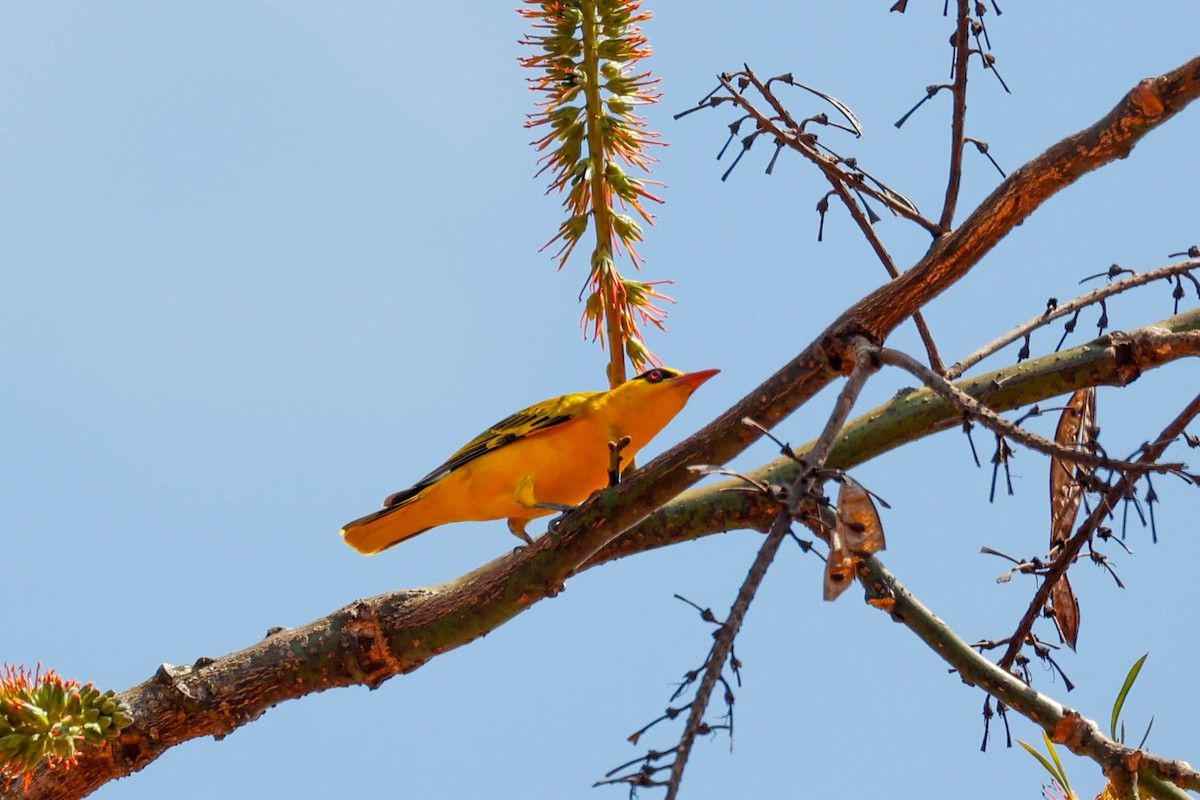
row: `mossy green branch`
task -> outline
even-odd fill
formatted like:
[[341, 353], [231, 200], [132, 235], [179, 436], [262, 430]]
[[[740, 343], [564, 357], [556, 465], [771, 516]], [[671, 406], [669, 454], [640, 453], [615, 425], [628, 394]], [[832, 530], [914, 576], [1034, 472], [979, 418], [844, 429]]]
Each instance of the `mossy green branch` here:
[[[1130, 332], [1110, 334], [1073, 349], [1049, 355], [957, 382], [956, 386], [998, 412], [1020, 408], [1088, 386], [1102, 385], [1121, 386], [1130, 383], [1142, 372], [1180, 358], [1200, 356], [1200, 308]], [[729, 530], [745, 528], [766, 531], [778, 510], [776, 505], [756, 492], [735, 491], [748, 487], [746, 483], [733, 478], [686, 491], [616, 539], [586, 563], [584, 568], [629, 554]], [[909, 391], [847, 423], [827, 463], [830, 468], [849, 469], [918, 439], [962, 425], [962, 413], [928, 389]], [[793, 459], [781, 457], [745, 474], [753, 481], [789, 486], [800, 468]], [[794, 449], [802, 458], [812, 446], [811, 442]]]
[[1142, 786], [1151, 796], [1165, 800], [1179, 800], [1190, 797], [1183, 789], [1200, 790], [1200, 774], [1183, 762], [1166, 759], [1126, 746], [1104, 736], [1098, 724], [1036, 690], [1008, 671], [1002, 669], [974, 649], [954, 632], [953, 628], [928, 609], [892, 575], [874, 555], [860, 562], [859, 571], [869, 604], [887, 612], [893, 620], [908, 627], [934, 652], [951, 666], [963, 682], [978, 687], [1042, 727], [1054, 742], [1065, 745], [1075, 754], [1090, 758], [1103, 767], [1106, 773], [1137, 774]]

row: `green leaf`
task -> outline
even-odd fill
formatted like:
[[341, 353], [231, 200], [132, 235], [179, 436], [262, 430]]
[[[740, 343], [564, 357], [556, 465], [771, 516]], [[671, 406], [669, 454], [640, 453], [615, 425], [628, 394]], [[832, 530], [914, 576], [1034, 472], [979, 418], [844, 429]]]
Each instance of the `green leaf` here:
[[1068, 797], [1076, 797], [1072, 791], [1064, 769], [1058, 756], [1054, 744], [1046, 733], [1042, 731], [1043, 738], [1053, 763], [1030, 745], [1019, 739], [1018, 743], [1037, 759], [1052, 777], [1066, 792]]
[[1146, 730], [1137, 748], [1139, 750], [1143, 749], [1152, 728], [1155, 717], [1152, 715], [1149, 722]]
[[[1144, 663], [1148, 656], [1148, 651], [1133, 665], [1125, 679], [1124, 683], [1114, 702], [1111, 719], [1110, 731], [1112, 739], [1117, 739], [1117, 724], [1127, 696], [1137, 678]], [[1123, 737], [1119, 741], [1123, 742]]]
[[1032, 756], [1036, 758], [1056, 781], [1058, 776], [1054, 767], [1045, 757], [1029, 744], [1022, 740], [1017, 739], [1018, 743], [1028, 751]]
[[1066, 791], [1069, 797], [1074, 796], [1072, 791], [1064, 769], [1060, 760], [1053, 742], [1044, 730], [1042, 732], [1044, 741], [1050, 754], [1053, 758], [1058, 769], [1058, 773], [1057, 777], [1059, 782]]

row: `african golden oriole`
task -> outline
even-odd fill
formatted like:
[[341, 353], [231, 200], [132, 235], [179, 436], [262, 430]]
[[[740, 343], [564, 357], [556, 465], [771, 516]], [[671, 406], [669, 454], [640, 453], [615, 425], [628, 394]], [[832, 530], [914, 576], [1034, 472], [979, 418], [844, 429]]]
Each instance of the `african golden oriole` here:
[[347, 523], [341, 531], [346, 542], [360, 552], [370, 555], [444, 523], [506, 518], [511, 532], [525, 541], [531, 541], [524, 529], [528, 521], [580, 503], [596, 490], [607, 486], [611, 443], [629, 436], [629, 442], [620, 453], [626, 464], [683, 408], [693, 391], [720, 370], [704, 370], [685, 374], [668, 368], [654, 368], [608, 391], [569, 394], [537, 403], [502, 420], [470, 441], [440, 466], [411, 487], [387, 497], [382, 510]]

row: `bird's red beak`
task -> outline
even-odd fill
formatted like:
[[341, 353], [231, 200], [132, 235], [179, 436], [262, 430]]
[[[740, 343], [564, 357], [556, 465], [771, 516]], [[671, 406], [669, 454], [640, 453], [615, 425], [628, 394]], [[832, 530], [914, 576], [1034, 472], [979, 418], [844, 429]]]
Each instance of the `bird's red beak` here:
[[689, 384], [693, 390], [697, 388], [706, 381], [720, 372], [720, 369], [708, 369], [684, 374], [679, 376], [676, 380], [683, 383]]

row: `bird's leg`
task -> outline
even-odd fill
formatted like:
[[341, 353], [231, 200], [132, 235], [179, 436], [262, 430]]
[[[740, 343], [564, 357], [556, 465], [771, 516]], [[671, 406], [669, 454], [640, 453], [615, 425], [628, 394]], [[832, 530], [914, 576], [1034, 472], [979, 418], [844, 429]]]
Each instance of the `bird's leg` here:
[[550, 510], [564, 512], [575, 509], [574, 505], [538, 501], [535, 496], [532, 476], [526, 475], [519, 483], [514, 494], [514, 499], [517, 504], [525, 508]]
[[524, 528], [528, 521], [523, 519], [511, 518], [506, 521], [511, 533], [521, 539], [527, 544], [532, 544], [533, 540], [525, 531]]
[[[529, 509], [542, 509], [562, 512], [564, 513], [573, 510], [575, 506], [565, 504], [537, 501], [534, 492], [534, 484], [532, 476], [526, 475], [521, 479], [514, 493], [514, 500], [516, 504]], [[508, 519], [509, 528], [515, 535], [529, 541], [528, 537], [524, 532], [524, 525], [527, 521]]]

